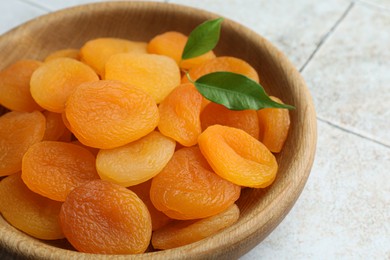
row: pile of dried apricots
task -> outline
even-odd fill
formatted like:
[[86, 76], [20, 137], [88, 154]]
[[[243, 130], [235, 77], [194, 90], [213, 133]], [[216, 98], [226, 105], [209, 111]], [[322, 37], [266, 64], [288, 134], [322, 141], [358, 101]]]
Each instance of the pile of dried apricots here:
[[0, 101], [3, 111], [0, 120], [0, 213], [14, 227], [36, 238], [50, 240], [66, 238], [78, 251], [107, 254], [135, 254], [145, 252], [151, 244], [154, 249], [168, 249], [188, 244], [212, 235], [236, 222], [239, 217], [239, 209], [235, 203], [243, 187], [263, 188], [271, 184], [275, 178], [278, 167], [274, 154], [280, 152], [286, 139], [290, 123], [288, 109], [271, 109], [234, 111], [205, 99], [181, 71], [186, 69], [193, 80], [211, 72], [224, 71], [239, 73], [259, 82], [258, 72], [245, 61], [234, 57], [218, 57], [211, 51], [196, 58], [180, 60], [188, 36], [173, 31], [157, 35], [147, 43], [115, 38], [99, 38], [88, 41], [79, 50], [67, 49], [54, 52], [43, 60], [21, 60], [0, 71]]

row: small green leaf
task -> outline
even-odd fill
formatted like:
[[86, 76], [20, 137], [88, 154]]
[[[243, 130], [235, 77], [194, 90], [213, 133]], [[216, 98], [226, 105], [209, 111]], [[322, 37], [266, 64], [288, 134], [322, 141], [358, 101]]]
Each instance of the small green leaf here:
[[188, 59], [199, 56], [213, 49], [217, 44], [219, 40], [221, 25], [223, 18], [218, 18], [213, 20], [209, 20], [203, 23], [198, 26], [191, 32], [189, 36], [182, 55], [182, 60]]
[[232, 110], [239, 110], [252, 109], [257, 110], [265, 108], [275, 108], [296, 109], [292, 106], [278, 103], [272, 100], [266, 93], [261, 85], [249, 78], [243, 75], [230, 72], [214, 72], [203, 76], [196, 80], [194, 83], [199, 92], [207, 99], [216, 103], [221, 104]]

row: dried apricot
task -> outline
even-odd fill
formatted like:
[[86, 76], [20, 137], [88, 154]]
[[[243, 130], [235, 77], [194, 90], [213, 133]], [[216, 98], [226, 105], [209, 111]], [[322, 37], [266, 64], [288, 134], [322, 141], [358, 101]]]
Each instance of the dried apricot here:
[[[259, 78], [258, 74], [254, 68], [250, 64], [243, 60], [238, 58], [227, 56], [223, 56], [221, 57], [217, 57], [213, 59], [208, 60], [201, 64], [189, 70], [189, 75], [191, 79], [195, 81], [202, 76], [209, 73], [220, 71], [224, 71], [237, 73], [248, 77], [257, 82], [259, 82]], [[189, 82], [187, 75], [182, 76], [182, 83], [186, 83]]]
[[202, 129], [203, 130], [212, 125], [218, 124], [237, 128], [241, 129], [245, 131], [252, 136], [257, 139], [259, 138], [259, 122], [257, 112], [254, 110], [243, 110], [239, 111], [231, 110], [222, 105], [216, 103], [210, 102], [202, 111], [200, 117]]
[[210, 51], [204, 54], [194, 58], [183, 60], [181, 58], [184, 48], [187, 42], [188, 38], [187, 36], [179, 32], [174, 31], [170, 31], [156, 36], [149, 41], [147, 48], [148, 52], [150, 53], [168, 56], [174, 59], [180, 68], [188, 70], [200, 64], [209, 59], [215, 58], [215, 55], [213, 51]]
[[152, 238], [152, 244], [155, 249], [170, 249], [186, 245], [198, 241], [215, 234], [223, 229], [228, 227], [235, 223], [238, 220], [240, 212], [236, 204], [232, 204], [229, 208], [222, 212], [213, 216], [199, 220], [187, 220], [183, 221], [177, 220], [172, 222], [153, 233]]
[[19, 112], [13, 111], [5, 114], [0, 117], [0, 176], [6, 176], [20, 171], [22, 167], [22, 160], [23, 156], [30, 146], [41, 141], [44, 135], [46, 127], [45, 117], [43, 116], [41, 112], [35, 111], [30, 113], [26, 112]]
[[113, 182], [126, 187], [141, 183], [150, 179], [159, 173], [165, 166], [171, 158], [175, 149], [175, 141], [169, 138], [156, 131], [154, 131], [140, 139], [120, 147], [109, 149], [101, 149], [98, 154], [96, 160], [96, 167], [101, 179]]
[[62, 203], [48, 199], [37, 194], [28, 189], [21, 179], [20, 172], [7, 177], [0, 182], [0, 212], [9, 223], [16, 228], [36, 238], [48, 240], [59, 239], [64, 238], [64, 237], [58, 218]]
[[150, 243], [152, 228], [150, 216], [147, 208], [135, 193], [122, 186], [101, 180], [96, 180], [87, 183], [76, 188], [69, 194], [61, 209], [60, 216], [60, 222], [65, 236], [76, 249], [82, 252], [102, 254], [134, 254], [143, 253], [147, 248]]
[[46, 120], [46, 127], [45, 134], [43, 138], [43, 140], [51, 141], [55, 141], [59, 139], [60, 137], [64, 135], [65, 131], [67, 130], [65, 125], [62, 119], [62, 115], [59, 113], [52, 112], [48, 111], [44, 111], [43, 114], [45, 116]]
[[153, 231], [157, 230], [166, 225], [172, 221], [172, 219], [167, 216], [163, 213], [155, 208], [150, 199], [150, 194], [151, 180], [146, 181], [140, 184], [129, 187], [130, 190], [137, 194], [138, 197], [144, 202], [148, 209], [151, 217], [152, 223], [152, 229]]
[[68, 49], [64, 49], [58, 50], [48, 55], [44, 60], [44, 62], [47, 62], [54, 59], [68, 57], [66, 58], [71, 58], [76, 60], [80, 60], [80, 52], [78, 49], [74, 49], [70, 48]]
[[163, 134], [172, 138], [184, 146], [191, 146], [196, 144], [198, 136], [201, 132], [200, 113], [203, 98], [193, 85], [188, 83], [189, 84], [183, 84], [177, 87], [160, 103], [159, 108], [160, 120], [158, 126], [159, 131]]
[[22, 178], [26, 185], [33, 191], [41, 195], [57, 201], [64, 201], [71, 190], [84, 183], [99, 178], [95, 166], [95, 156], [85, 149], [75, 144], [52, 141], [43, 141], [30, 147], [23, 157], [22, 168]]
[[91, 82], [99, 80], [97, 74], [88, 66], [76, 60], [69, 58], [59, 58], [47, 62], [42, 65], [31, 75], [30, 88], [32, 96], [37, 103], [42, 107], [50, 111], [60, 113], [64, 112], [66, 101], [71, 93], [82, 83], [87, 82]]
[[104, 76], [105, 65], [109, 58], [114, 54], [134, 52], [139, 53], [146, 53], [146, 49], [147, 43], [141, 42], [132, 41], [118, 38], [97, 38], [86, 42], [82, 47], [80, 51], [81, 56], [81, 60], [93, 68], [100, 76]]
[[208, 217], [219, 213], [223, 211], [233, 204], [239, 198], [240, 192], [240, 187], [220, 177], [214, 173], [200, 151], [198, 147], [190, 147], [188, 148], [183, 148], [175, 152], [172, 158], [166, 166], [158, 175], [153, 178], [150, 193], [151, 200], [154, 206], [171, 218], [184, 220], [187, 219], [195, 219]]
[[[290, 119], [289, 112], [287, 109], [268, 108], [257, 111], [258, 116], [259, 120], [260, 132], [260, 141], [272, 152], [277, 153], [281, 151], [285, 142], [286, 141], [290, 125]], [[282, 103], [280, 99], [271, 96], [271, 99], [277, 102]]]
[[225, 179], [242, 186], [257, 188], [263, 188], [271, 184], [275, 178], [278, 167], [277, 162], [273, 154], [259, 141], [241, 129], [226, 126], [214, 125], [209, 127], [199, 136], [198, 143], [200, 149], [215, 173]]
[[176, 87], [180, 84], [180, 78], [181, 76], [179, 68], [175, 61], [171, 58], [166, 56], [154, 54], [130, 53], [115, 54], [107, 61], [105, 69], [105, 79], [110, 80], [118, 80], [126, 82], [143, 90], [154, 98], [157, 103], [159, 103]]
[[35, 101], [32, 97], [30, 91], [30, 82], [31, 76], [35, 70], [41, 66], [42, 62], [34, 60], [21, 60], [6, 68], [0, 72], [0, 103], [11, 110], [23, 112], [31, 112], [35, 110], [43, 110]]
[[101, 81], [85, 83], [79, 86], [72, 94], [68, 100], [66, 108], [66, 117], [70, 125], [71, 130], [80, 142], [88, 146], [104, 149], [109, 149], [121, 146], [136, 140], [146, 135], [155, 129], [158, 123], [159, 117], [157, 105], [151, 96], [139, 89], [123, 82], [117, 81], [99, 80]]

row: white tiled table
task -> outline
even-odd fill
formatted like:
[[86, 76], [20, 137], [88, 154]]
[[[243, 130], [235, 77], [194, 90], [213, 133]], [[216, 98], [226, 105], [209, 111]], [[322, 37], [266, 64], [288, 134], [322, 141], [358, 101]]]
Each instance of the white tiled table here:
[[[266, 37], [285, 53], [302, 73], [313, 96], [317, 112], [318, 126], [318, 148], [311, 175], [303, 192], [294, 207], [281, 224], [259, 245], [242, 257], [244, 259], [390, 259], [390, 53], [390, 0], [330, 0], [326, 1], [314, 0], [217, 0], [211, 1], [189, 0], [169, 0], [167, 1], [196, 7], [208, 10], [237, 21]], [[34, 17], [69, 6], [92, 2], [92, 0], [0, 0], [0, 34]]]

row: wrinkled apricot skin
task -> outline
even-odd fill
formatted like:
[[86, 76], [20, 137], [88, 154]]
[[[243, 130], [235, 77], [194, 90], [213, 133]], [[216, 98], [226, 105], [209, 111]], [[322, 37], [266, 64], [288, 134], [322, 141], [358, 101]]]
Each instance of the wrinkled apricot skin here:
[[113, 182], [126, 187], [138, 184], [148, 180], [155, 176], [161, 171], [171, 158], [175, 150], [175, 141], [169, 138], [156, 131], [154, 131], [140, 139], [120, 147], [107, 150], [100, 150], [97, 156], [96, 163], [96, 167], [101, 179]]
[[138, 53], [146, 53], [146, 48], [147, 44], [143, 42], [139, 42], [131, 41], [123, 39], [115, 38], [97, 38], [89, 41], [84, 44], [80, 50], [81, 60], [93, 68], [98, 74], [104, 78], [105, 65], [109, 58], [115, 54], [124, 53], [129, 53], [133, 52]]
[[[241, 74], [248, 77], [257, 82], [259, 82], [259, 76], [255, 69], [249, 64], [245, 61], [241, 59], [233, 57], [227, 56], [220, 56], [222, 57], [217, 57], [213, 59], [208, 60], [201, 64], [189, 70], [189, 74], [190, 78], [194, 81], [202, 76], [213, 72], [224, 71], [236, 73]], [[182, 83], [188, 83], [189, 81], [187, 75], [182, 76]]]
[[204, 130], [211, 125], [218, 124], [237, 128], [245, 131], [252, 136], [257, 139], [259, 138], [259, 122], [257, 112], [254, 110], [244, 110], [238, 111], [230, 110], [224, 106], [216, 103], [210, 102], [203, 110], [200, 117], [202, 128]]
[[119, 80], [128, 83], [141, 89], [150, 95], [155, 99], [156, 103], [160, 103], [172, 90], [180, 84], [180, 78], [181, 76], [179, 67], [173, 59], [166, 56], [153, 54], [131, 53], [123, 53], [114, 55], [107, 61], [105, 69], [105, 79], [110, 80]]
[[62, 206], [60, 214], [60, 223], [66, 238], [79, 251], [88, 253], [105, 254], [137, 254], [145, 252], [150, 243], [152, 228], [150, 216], [147, 208], [135, 193], [119, 185], [101, 180], [95, 180], [78, 187], [71, 192]]
[[155, 208], [150, 199], [150, 194], [151, 180], [146, 181], [140, 184], [129, 187], [130, 190], [137, 194], [138, 197], [144, 202], [148, 209], [151, 217], [152, 223], [152, 230], [154, 231], [159, 229], [166, 225], [172, 221], [172, 219], [167, 216], [163, 213]]
[[183, 69], [188, 70], [210, 59], [215, 58], [215, 54], [211, 51], [197, 57], [189, 59], [183, 60], [181, 58], [184, 48], [187, 42], [188, 38], [187, 36], [179, 32], [174, 31], [170, 31], [156, 36], [148, 43], [147, 49], [149, 53], [163, 55], [168, 56], [174, 59], [179, 66]]
[[198, 220], [176, 221], [172, 222], [164, 227], [154, 232], [152, 238], [152, 244], [155, 249], [170, 249], [186, 245], [198, 241], [215, 234], [223, 229], [232, 225], [238, 220], [240, 211], [236, 204], [234, 204], [224, 211], [216, 215], [204, 219]]
[[58, 218], [62, 203], [50, 200], [35, 193], [28, 189], [21, 179], [20, 173], [11, 175], [0, 181], [0, 213], [12, 226], [36, 238], [47, 240], [60, 239], [64, 237]]
[[245, 187], [262, 188], [269, 186], [274, 181], [278, 167], [277, 162], [273, 154], [259, 141], [240, 129], [218, 125], [214, 125], [207, 128], [199, 137], [198, 141], [199, 147], [210, 165], [216, 174], [231, 182]]
[[150, 193], [150, 198], [154, 206], [171, 218], [184, 220], [189, 219], [195, 219], [208, 217], [219, 213], [223, 211], [233, 204], [240, 197], [240, 187], [230, 182], [223, 179], [214, 173], [201, 153], [198, 147], [190, 147], [188, 148], [183, 148], [175, 152], [172, 158], [164, 169], [158, 175], [153, 178]]
[[59, 201], [64, 201], [69, 192], [78, 186], [86, 182], [99, 178], [95, 166], [95, 157], [87, 150], [80, 146], [74, 144], [54, 141], [43, 141], [30, 147], [23, 157], [22, 168], [22, 178], [25, 184], [33, 191], [45, 197]]
[[40, 66], [31, 76], [30, 87], [31, 94], [34, 99], [39, 105], [47, 110], [58, 113], [62, 113], [65, 108], [65, 104], [69, 96], [81, 83], [88, 82], [98, 81], [99, 79], [96, 73], [88, 66], [74, 59], [68, 58], [59, 58], [47, 62]]
[[[290, 125], [290, 119], [289, 112], [287, 109], [267, 108], [256, 111], [258, 115], [259, 121], [260, 131], [260, 135], [259, 139], [271, 152], [278, 153], [281, 151], [287, 138]], [[282, 103], [280, 99], [271, 96], [271, 99], [277, 102]]]
[[188, 83], [189, 84], [183, 84], [177, 87], [160, 103], [159, 108], [160, 120], [158, 126], [159, 131], [165, 135], [170, 137], [186, 147], [196, 145], [198, 136], [201, 132], [200, 115], [201, 107], [203, 98], [193, 85]]
[[121, 146], [136, 140], [148, 134], [155, 129], [159, 121], [159, 117], [157, 105], [151, 96], [141, 90], [126, 83], [118, 81], [101, 80], [101, 81], [82, 84], [71, 95], [68, 100], [66, 108], [66, 117], [72, 131], [79, 141], [85, 145], [102, 149], [110, 149]]
[[1, 104], [9, 109], [14, 111], [27, 112], [32, 112], [35, 110], [43, 110], [35, 101], [32, 97], [30, 91], [30, 82], [31, 76], [35, 70], [41, 66], [42, 62], [34, 60], [21, 60], [0, 71], [0, 104]]
[[6, 176], [20, 171], [22, 167], [22, 160], [23, 156], [30, 146], [41, 141], [44, 135], [46, 127], [46, 121], [42, 113], [37, 111], [29, 113], [27, 112], [19, 112], [13, 111], [5, 114], [0, 117], [0, 176]]

